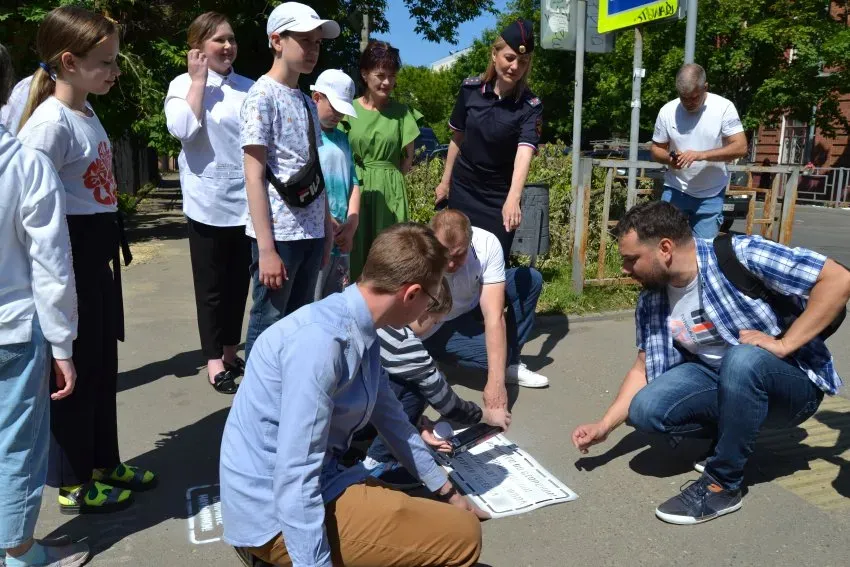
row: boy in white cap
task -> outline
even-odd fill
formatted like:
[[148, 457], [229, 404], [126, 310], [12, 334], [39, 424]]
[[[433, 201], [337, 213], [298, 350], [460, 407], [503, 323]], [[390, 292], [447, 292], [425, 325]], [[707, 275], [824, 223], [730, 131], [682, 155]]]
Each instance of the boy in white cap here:
[[353, 245], [353, 238], [358, 226], [360, 205], [360, 190], [351, 149], [346, 134], [336, 128], [343, 115], [357, 117], [352, 103], [355, 90], [354, 81], [341, 70], [330, 69], [321, 73], [314, 84], [310, 87], [313, 92], [312, 98], [317, 107], [322, 130], [322, 144], [319, 150], [319, 155], [331, 217], [334, 245], [329, 262], [320, 273], [315, 290], [315, 300], [319, 300], [333, 293], [340, 292], [350, 284], [350, 271], [349, 254]]
[[330, 256], [333, 234], [317, 149], [322, 144], [317, 110], [312, 100], [297, 88], [301, 73], [311, 73], [317, 61], [322, 40], [336, 38], [341, 30], [336, 22], [321, 19], [310, 6], [294, 2], [284, 2], [271, 11], [267, 25], [269, 44], [274, 57], [272, 68], [251, 87], [242, 106], [240, 134], [244, 155], [244, 165], [249, 211], [246, 233], [252, 240], [252, 305], [246, 339], [246, 360], [256, 339], [265, 329], [291, 312], [312, 301], [319, 272]]

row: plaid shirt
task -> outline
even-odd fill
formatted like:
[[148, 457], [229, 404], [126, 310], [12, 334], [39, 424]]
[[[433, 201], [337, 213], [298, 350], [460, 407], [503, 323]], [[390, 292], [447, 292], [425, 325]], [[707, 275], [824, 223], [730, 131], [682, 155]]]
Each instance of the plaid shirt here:
[[[739, 345], [738, 337], [741, 330], [757, 330], [776, 337], [782, 330], [773, 311], [766, 302], [750, 298], [735, 288], [722, 274], [710, 240], [696, 239], [701, 306], [721, 337], [730, 345]], [[737, 236], [733, 238], [735, 254], [745, 267], [771, 289], [782, 294], [795, 297], [803, 308], [826, 260], [825, 256], [803, 248], [792, 249], [757, 236], [749, 237]], [[670, 309], [666, 290], [643, 290], [636, 309], [637, 348], [646, 352], [646, 373], [648, 382], [685, 360], [675, 345], [668, 324]], [[821, 390], [834, 395], [843, 383], [836, 372], [832, 357], [825, 344], [820, 338], [815, 338], [795, 352], [790, 358]]]

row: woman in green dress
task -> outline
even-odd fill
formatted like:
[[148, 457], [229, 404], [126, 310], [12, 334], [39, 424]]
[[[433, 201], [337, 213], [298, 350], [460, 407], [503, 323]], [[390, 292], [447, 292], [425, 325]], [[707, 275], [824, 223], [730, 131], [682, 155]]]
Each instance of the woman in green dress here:
[[408, 200], [403, 176], [412, 166], [414, 151], [414, 141], [419, 135], [418, 121], [422, 115], [409, 107], [390, 99], [401, 63], [398, 51], [386, 42], [372, 40], [362, 54], [359, 67], [362, 81], [365, 87], [364, 94], [353, 102], [358, 116], [344, 118], [339, 127], [347, 132], [354, 157], [357, 175], [361, 183], [361, 216], [350, 259], [352, 280], [358, 278], [372, 243], [379, 232], [391, 225], [408, 220]]

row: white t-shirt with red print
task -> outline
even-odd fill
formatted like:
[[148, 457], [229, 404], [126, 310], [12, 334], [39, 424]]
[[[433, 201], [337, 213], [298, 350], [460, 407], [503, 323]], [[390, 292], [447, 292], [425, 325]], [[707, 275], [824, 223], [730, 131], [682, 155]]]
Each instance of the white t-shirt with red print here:
[[68, 215], [86, 215], [117, 211], [117, 187], [112, 168], [112, 148], [106, 133], [97, 116], [90, 109], [90, 116], [86, 116], [71, 109], [55, 98], [50, 96], [37, 108], [18, 134], [18, 139], [25, 145], [41, 151], [49, 157], [55, 167], [64, 186], [66, 197], [66, 210]]

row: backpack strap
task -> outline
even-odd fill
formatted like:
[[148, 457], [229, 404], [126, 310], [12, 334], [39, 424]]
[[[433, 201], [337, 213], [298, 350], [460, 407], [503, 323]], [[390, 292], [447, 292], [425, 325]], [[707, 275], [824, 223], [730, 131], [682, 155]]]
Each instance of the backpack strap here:
[[731, 235], [727, 233], [718, 235], [713, 242], [714, 251], [721, 271], [728, 281], [742, 293], [750, 298], [763, 300], [771, 307], [779, 318], [786, 321], [790, 318], [795, 318], [801, 314], [802, 310], [793, 300], [766, 287], [763, 282], [747, 269], [736, 256]]

